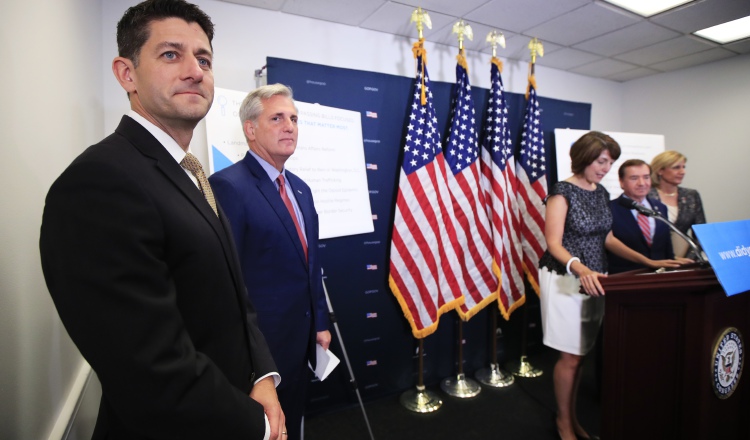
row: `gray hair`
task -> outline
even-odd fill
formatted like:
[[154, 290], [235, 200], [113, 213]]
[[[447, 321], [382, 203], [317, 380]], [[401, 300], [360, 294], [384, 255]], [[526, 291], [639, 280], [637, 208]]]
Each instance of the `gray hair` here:
[[255, 123], [263, 110], [263, 106], [262, 101], [277, 95], [285, 96], [293, 101], [293, 94], [291, 88], [279, 83], [262, 86], [250, 92], [242, 102], [239, 112], [239, 116], [242, 123], [249, 120]]

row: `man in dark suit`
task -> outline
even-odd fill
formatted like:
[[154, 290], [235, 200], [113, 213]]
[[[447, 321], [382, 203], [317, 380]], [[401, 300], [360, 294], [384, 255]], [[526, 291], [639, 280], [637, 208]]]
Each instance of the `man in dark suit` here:
[[197, 7], [182, 0], [149, 0], [129, 9], [118, 24], [117, 36], [119, 53], [111, 65], [116, 78], [128, 95], [132, 109], [111, 135], [82, 153], [53, 184], [46, 199], [40, 238], [41, 261], [48, 288], [69, 335], [98, 376], [102, 386], [102, 397], [93, 439], [210, 439], [214, 438], [283, 439], [284, 417], [274, 389], [279, 377], [267, 345], [258, 328], [255, 310], [246, 298], [239, 264], [224, 213], [215, 203], [199, 163], [191, 172], [189, 146], [195, 125], [205, 116], [213, 100], [212, 45], [213, 25], [209, 17]]
[[233, 231], [249, 296], [259, 313], [259, 326], [266, 338], [283, 380], [277, 389], [286, 418], [290, 440], [301, 439], [301, 425], [310, 373], [307, 366], [308, 360], [315, 366], [315, 342], [327, 349], [331, 339], [326, 302], [322, 286], [321, 265], [318, 255], [318, 220], [310, 187], [283, 166], [296, 149], [298, 131], [297, 112], [290, 89], [280, 83], [261, 87], [249, 93], [240, 107], [240, 115], [249, 150], [243, 160], [211, 176], [210, 180], [216, 196], [224, 208]]
[[[620, 185], [624, 193], [617, 199], [610, 201], [610, 205], [613, 216], [612, 232], [615, 237], [632, 249], [654, 260], [674, 259], [671, 242], [669, 227], [662, 222], [639, 214], [636, 210], [629, 209], [619, 204], [619, 199], [628, 198], [652, 210], [660, 212], [666, 219], [667, 213], [666, 206], [657, 200], [647, 197], [651, 187], [650, 166], [644, 161], [637, 159], [626, 160], [620, 167], [618, 173]], [[643, 268], [636, 263], [623, 259], [608, 251], [609, 274], [613, 274]]]

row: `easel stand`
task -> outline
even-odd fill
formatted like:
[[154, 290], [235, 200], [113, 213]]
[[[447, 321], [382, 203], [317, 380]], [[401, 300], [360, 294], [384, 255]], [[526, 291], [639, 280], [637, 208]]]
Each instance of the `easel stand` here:
[[430, 391], [426, 390], [423, 381], [423, 339], [419, 339], [419, 360], [418, 383], [415, 390], [406, 390], [400, 397], [400, 403], [407, 409], [414, 412], [425, 413], [433, 412], [439, 409], [443, 403], [436, 394]]
[[543, 371], [532, 366], [527, 360], [526, 352], [527, 342], [528, 320], [528, 303], [523, 308], [523, 320], [522, 341], [520, 361], [510, 361], [507, 366], [508, 369], [513, 375], [526, 378], [532, 378], [542, 376]]
[[442, 390], [451, 396], [461, 398], [470, 398], [478, 395], [481, 391], [480, 385], [474, 380], [466, 378], [463, 371], [463, 320], [459, 319], [458, 324], [458, 372], [456, 376], [447, 378], [442, 381], [440, 385]]
[[491, 350], [490, 358], [491, 360], [489, 368], [485, 368], [478, 370], [475, 376], [479, 382], [485, 385], [498, 388], [510, 386], [514, 383], [514, 377], [501, 369], [499, 367], [497, 359], [497, 332], [498, 326], [497, 319], [498, 311], [494, 310], [492, 313]]
[[349, 373], [349, 381], [350, 385], [355, 392], [369, 433], [370, 439], [375, 440], [365, 409], [353, 372], [349, 358], [345, 348], [343, 339], [340, 332], [339, 328], [326, 287], [325, 281], [323, 278], [322, 283], [330, 319], [332, 323], [341, 348], [343, 357]]

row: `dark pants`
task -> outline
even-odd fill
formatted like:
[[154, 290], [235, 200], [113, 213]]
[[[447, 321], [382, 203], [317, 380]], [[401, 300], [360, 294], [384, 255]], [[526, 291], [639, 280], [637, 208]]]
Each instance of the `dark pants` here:
[[302, 440], [301, 424], [305, 409], [307, 387], [311, 379], [310, 374], [310, 369], [306, 367], [294, 377], [282, 377], [282, 381], [277, 389], [279, 400], [286, 419], [287, 435], [286, 440]]

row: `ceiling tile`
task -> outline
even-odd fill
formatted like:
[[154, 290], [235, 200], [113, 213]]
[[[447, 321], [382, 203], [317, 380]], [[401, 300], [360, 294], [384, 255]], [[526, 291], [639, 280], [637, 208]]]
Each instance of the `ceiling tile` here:
[[618, 73], [612, 75], [606, 76], [606, 79], [610, 79], [615, 81], [624, 82], [635, 79], [652, 75], [660, 73], [660, 71], [642, 67]]
[[614, 58], [642, 66], [649, 66], [653, 64], [694, 53], [701, 52], [716, 46], [716, 45], [700, 39], [691, 37], [683, 36], [652, 45], [616, 56]]
[[536, 37], [563, 45], [572, 45], [636, 23], [637, 19], [628, 14], [621, 13], [595, 3], [593, 3], [579, 9], [560, 16], [531, 29], [526, 30], [524, 34]]
[[726, 44], [721, 47], [723, 47], [730, 50], [734, 52], [743, 54], [746, 53], [750, 53], [750, 38], [733, 43]]
[[[486, 48], [486, 52], [491, 53], [491, 47], [486, 40], [488, 34], [494, 30], [499, 30], [482, 24], [470, 22], [465, 22], [471, 26], [473, 37], [473, 41], [465, 36], [464, 41], [464, 47], [468, 50], [482, 51]], [[458, 36], [452, 32], [453, 25], [458, 21], [454, 21], [452, 25], [446, 27], [435, 34], [431, 34], [428, 40], [446, 45], [458, 47]], [[516, 34], [509, 32], [503, 32], [506, 38], [506, 44], [508, 39]], [[502, 46], [498, 46], [498, 51], [502, 50]]]
[[[360, 27], [364, 28], [417, 39], [418, 35], [416, 24], [410, 22], [411, 16], [414, 9], [410, 6], [391, 2], [388, 2], [376, 11], [360, 24]], [[434, 12], [428, 11], [432, 27], [431, 29], [425, 26], [423, 31], [425, 39], [432, 41], [431, 37], [436, 31], [454, 23], [454, 17]]]
[[570, 69], [570, 71], [590, 76], [599, 77], [605, 77], [628, 71], [638, 67], [632, 64], [612, 59], [603, 59], [589, 64]]
[[605, 56], [613, 56], [657, 43], [661, 41], [674, 38], [681, 34], [646, 21], [642, 21], [630, 26], [615, 31], [583, 42], [575, 45], [575, 48]]
[[717, 47], [709, 50], [657, 63], [650, 66], [661, 71], [671, 71], [719, 60], [735, 56], [734, 53], [725, 49]]
[[280, 10], [283, 5], [284, 1], [282, 0], [222, 0], [229, 3], [233, 3], [265, 9], [276, 10]]
[[481, 23], [501, 29], [519, 33], [587, 4], [591, 0], [527, 0], [521, 1], [493, 0], [465, 15], [465, 19]]
[[537, 63], [540, 65], [559, 69], [566, 70], [602, 59], [602, 57], [597, 55], [570, 48], [563, 48], [552, 53], [546, 53], [544, 57], [537, 58]]
[[[506, 40], [506, 48], [502, 50], [498, 47], [498, 56], [502, 58], [519, 60], [527, 62], [530, 61], [530, 51], [528, 47], [531, 38], [523, 35], [518, 35]], [[542, 41], [545, 56], [562, 49], [564, 46], [558, 45], [544, 41]]]
[[488, 54], [493, 51], [486, 41], [486, 34], [493, 30], [503, 31], [506, 37], [507, 48], [498, 48], [497, 56], [514, 64], [527, 64], [530, 60], [528, 44], [533, 36], [543, 41], [546, 57], [539, 58], [539, 65], [619, 81], [625, 81], [663, 71], [678, 69], [750, 52], [750, 39], [724, 45], [720, 45], [689, 34], [695, 30], [750, 15], [750, 0], [698, 0], [646, 19], [600, 0], [219, 0], [359, 27], [415, 40], [418, 35], [415, 24], [409, 22], [412, 13], [418, 6], [429, 12], [433, 26], [424, 30], [424, 39], [438, 44], [438, 52], [443, 56], [451, 56], [457, 52], [458, 41], [451, 28], [461, 18], [472, 26], [474, 40], [464, 39], [464, 48]]
[[739, 18], [750, 15], [750, 1], [746, 0], [707, 0], [690, 3], [685, 5], [650, 18], [652, 22], [662, 25], [686, 34]]
[[384, 0], [372, 0], [365, 2], [354, 2], [350, 0], [286, 0], [281, 10], [288, 13], [329, 21], [351, 25], [358, 25], [387, 1]]
[[420, 7], [424, 10], [437, 12], [458, 17], [463, 17], [468, 13], [489, 2], [486, 0], [463, 0], [459, 1], [451, 0], [398, 0], [398, 3], [409, 5], [414, 9]]

